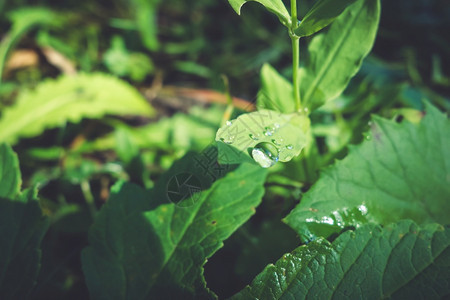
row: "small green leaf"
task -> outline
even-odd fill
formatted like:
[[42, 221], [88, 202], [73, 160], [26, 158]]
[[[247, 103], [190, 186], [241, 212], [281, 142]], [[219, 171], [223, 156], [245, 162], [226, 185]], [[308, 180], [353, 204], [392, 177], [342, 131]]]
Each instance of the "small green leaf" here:
[[0, 142], [16, 143], [19, 137], [30, 137], [39, 135], [44, 129], [63, 125], [66, 121], [76, 122], [83, 118], [99, 118], [107, 114], [125, 115], [132, 114], [147, 116], [151, 115], [155, 112], [142, 96], [131, 86], [125, 82], [111, 76], [100, 74], [82, 74], [75, 76], [63, 76], [56, 80], [48, 80], [42, 83], [34, 90], [26, 91], [19, 95], [17, 102], [12, 106], [4, 109], [0, 121]]
[[[283, 114], [269, 110], [260, 110], [260, 111], [244, 114], [226, 124], [217, 131], [216, 138], [218, 142], [219, 152], [219, 162], [229, 164], [234, 164], [252, 160], [252, 158], [259, 162], [252, 154], [254, 149], [258, 149], [267, 150], [267, 144], [271, 145], [278, 150], [278, 157], [272, 157], [276, 161], [286, 162], [297, 156], [306, 145], [310, 122], [308, 117], [296, 113], [288, 114]], [[258, 152], [258, 157], [263, 157], [264, 153]], [[261, 144], [266, 146], [261, 148]], [[269, 150], [270, 153], [274, 152]]]
[[21, 181], [21, 176], [19, 166], [19, 162], [17, 156], [9, 146], [5, 144], [0, 144], [0, 197], [14, 199], [20, 191]]
[[311, 35], [317, 32], [327, 26], [335, 20], [349, 5], [353, 3], [358, 0], [317, 0], [312, 8], [307, 13], [300, 24], [295, 30], [295, 34], [301, 37]]
[[290, 113], [295, 111], [295, 101], [293, 95], [293, 89], [292, 84], [278, 73], [273, 67], [268, 64], [264, 64], [261, 70], [261, 88], [258, 94], [257, 103], [259, 108], [268, 109], [278, 111], [284, 113]]
[[358, 146], [350, 148], [348, 156], [323, 172], [318, 182], [306, 193], [297, 207], [284, 219], [304, 240], [312, 239], [316, 236], [328, 236], [339, 231], [346, 226], [355, 226], [372, 221], [379, 224], [388, 224], [401, 219], [412, 219], [418, 223], [437, 222], [441, 224], [450, 224], [450, 204], [449, 199], [450, 189], [450, 122], [447, 117], [432, 106], [427, 104], [426, 115], [419, 124], [404, 122], [400, 124], [387, 120], [375, 116], [368, 139]]
[[366, 225], [354, 231], [348, 231], [342, 234], [331, 244], [325, 240], [320, 239], [298, 248], [291, 253], [285, 255], [274, 265], [269, 265], [254, 280], [252, 284], [230, 299], [441, 299], [450, 293], [450, 287], [448, 283], [450, 259], [450, 229], [433, 223], [421, 229], [408, 219], [384, 228], [373, 225]]
[[[87, 283], [92, 299], [170, 299], [213, 298], [214, 296], [206, 287], [202, 267], [210, 256], [223, 246], [223, 241], [227, 238], [254, 213], [254, 208], [260, 203], [264, 190], [263, 185], [267, 173], [254, 165], [244, 164], [217, 181], [204, 191], [193, 194], [183, 202], [191, 205], [177, 205], [166, 200], [173, 183], [178, 182], [178, 193], [186, 192], [180, 179], [174, 182], [173, 178], [181, 179], [187, 170], [192, 173], [191, 179], [196, 177], [196, 159], [188, 156], [168, 172], [176, 177], [164, 177], [152, 191], [146, 191], [134, 185], [129, 184], [114, 186], [111, 197], [101, 210], [89, 233], [90, 246], [83, 250], [82, 261]], [[197, 176], [199, 186], [193, 188], [200, 190], [209, 184]]]
[[349, 81], [356, 73], [359, 69], [363, 58], [370, 52], [376, 36], [380, 14], [380, 0], [359, 0], [347, 8], [344, 13], [337, 17], [327, 32], [318, 35], [313, 38], [308, 48], [308, 52], [309, 56], [304, 66], [299, 71], [299, 76], [301, 99], [306, 107], [313, 109], [339, 96], [345, 89]]
[[266, 7], [266, 9], [273, 13], [277, 15], [283, 25], [287, 26], [291, 23], [290, 16], [285, 6], [281, 0], [228, 0], [228, 1], [235, 11], [240, 15], [241, 11], [241, 7], [247, 2], [254, 1], [259, 3]]

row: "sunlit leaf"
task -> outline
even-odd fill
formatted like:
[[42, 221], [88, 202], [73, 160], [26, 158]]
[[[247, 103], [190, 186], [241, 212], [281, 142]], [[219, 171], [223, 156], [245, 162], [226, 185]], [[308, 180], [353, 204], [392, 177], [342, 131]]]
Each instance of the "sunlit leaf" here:
[[[286, 162], [299, 154], [307, 142], [307, 135], [310, 123], [309, 118], [303, 115], [295, 113], [289, 114], [284, 114], [266, 109], [241, 115], [236, 119], [228, 122], [217, 131], [216, 138], [219, 148], [219, 162], [224, 163], [233, 164], [254, 159], [259, 162], [255, 155], [260, 153], [259, 157], [263, 160], [266, 153], [268, 158], [266, 166], [260, 163], [264, 167], [270, 167], [270, 160], [274, 163], [278, 161]], [[262, 149], [262, 152], [254, 153], [258, 149]]]
[[327, 31], [314, 37], [308, 47], [308, 57], [304, 66], [300, 69], [299, 76], [301, 98], [305, 107], [315, 108], [335, 98], [343, 92], [349, 81], [356, 73], [359, 69], [363, 58], [370, 52], [376, 36], [380, 14], [380, 0], [359, 0], [351, 5], [335, 20]]
[[122, 115], [133, 115], [150, 116], [155, 112], [137, 90], [125, 82], [108, 75], [100, 74], [82, 74], [75, 76], [63, 76], [56, 80], [48, 80], [40, 83], [36, 89], [22, 92], [14, 105], [3, 110], [0, 120], [0, 142], [16, 143], [19, 137], [30, 137], [38, 135], [46, 129], [62, 125], [68, 122], [76, 122], [84, 118], [99, 118], [107, 114]]

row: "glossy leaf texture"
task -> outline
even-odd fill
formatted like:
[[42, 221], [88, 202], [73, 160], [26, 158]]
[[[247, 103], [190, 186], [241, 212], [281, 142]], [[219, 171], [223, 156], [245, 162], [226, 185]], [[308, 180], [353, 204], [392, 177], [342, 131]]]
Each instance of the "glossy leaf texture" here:
[[278, 73], [273, 67], [268, 64], [264, 64], [261, 70], [261, 88], [258, 93], [257, 101], [257, 105], [260, 110], [262, 108], [277, 111], [283, 113], [291, 113], [295, 111], [295, 100], [293, 96], [293, 89], [292, 84]]
[[5, 144], [0, 144], [0, 197], [5, 198], [13, 198], [20, 192], [21, 180], [21, 176], [19, 166], [19, 162], [17, 156], [9, 146]]
[[406, 122], [398, 123], [377, 117], [373, 118], [368, 139], [358, 146], [351, 147], [348, 156], [322, 172], [320, 179], [304, 196], [299, 203], [284, 220], [305, 240], [313, 239], [317, 236], [328, 236], [348, 226], [357, 226], [370, 221], [380, 224], [388, 224], [401, 219], [412, 219], [418, 223], [436, 222], [442, 224], [450, 224], [450, 202], [448, 201], [450, 193], [450, 151], [450, 123], [446, 115], [440, 112], [430, 104], [426, 104], [426, 113], [419, 125]]
[[[166, 176], [152, 191], [146, 191], [132, 184], [125, 184], [121, 186], [115, 186], [111, 197], [102, 209], [89, 233], [90, 246], [83, 250], [82, 261], [87, 283], [92, 299], [176, 299], [215, 298], [214, 294], [207, 289], [203, 274], [203, 266], [209, 257], [223, 246], [223, 241], [227, 238], [253, 214], [264, 193], [263, 186], [266, 174], [256, 165], [243, 164], [201, 192], [194, 194], [184, 202], [192, 205], [180, 206], [166, 200], [171, 178]], [[193, 172], [194, 168], [187, 169], [188, 164], [183, 167], [173, 167], [167, 174], [175, 174], [189, 170]], [[193, 165], [196, 161], [187, 161]], [[184, 190], [180, 184], [180, 193]]]
[[347, 8], [332, 24], [327, 31], [314, 37], [308, 47], [308, 56], [305, 64], [299, 71], [300, 92], [303, 105], [311, 110], [339, 96], [345, 89], [349, 81], [358, 71], [364, 58], [370, 51], [374, 43], [378, 26], [380, 14], [380, 0], [358, 0]]
[[276, 14], [283, 25], [288, 26], [291, 22], [289, 13], [286, 8], [282, 1], [283, 0], [228, 0], [228, 1], [233, 8], [236, 12], [236, 13], [240, 15], [242, 6], [247, 2], [253, 1], [262, 4], [266, 9], [275, 14]]
[[128, 115], [132, 114], [144, 116], [151, 116], [155, 112], [142, 96], [131, 86], [125, 82], [108, 75], [98, 74], [82, 74], [75, 76], [63, 76], [56, 80], [48, 80], [41, 84], [34, 90], [29, 90], [20, 94], [14, 105], [4, 109], [0, 121], [0, 142], [7, 142], [14, 144], [21, 137], [30, 137], [38, 135], [46, 129], [62, 125], [66, 122], [76, 122], [84, 118], [99, 118], [107, 114], [122, 115]]
[[252, 150], [260, 144], [267, 145], [274, 149], [276, 161], [286, 162], [297, 156], [306, 145], [307, 141], [307, 137], [310, 127], [310, 121], [308, 117], [297, 113], [287, 114], [283, 114], [275, 111], [263, 109], [258, 111], [241, 115], [236, 119], [228, 122], [217, 131], [216, 138], [219, 149], [219, 162], [229, 164], [234, 164], [246, 161], [252, 161]]
[[48, 227], [48, 221], [42, 214], [36, 195], [36, 190], [31, 189], [20, 193], [20, 172], [17, 158], [10, 148], [5, 145], [0, 145], [0, 168], [2, 171], [0, 177], [0, 255], [0, 299], [27, 299], [31, 290], [35, 284], [40, 267], [41, 254], [40, 245], [43, 237]]
[[448, 283], [450, 259], [450, 228], [434, 224], [421, 228], [408, 219], [384, 228], [380, 226], [369, 224], [355, 230], [343, 233], [331, 245], [327, 240], [320, 239], [298, 248], [291, 253], [285, 255], [273, 265], [269, 265], [254, 280], [251, 284], [231, 299], [440, 299], [450, 294], [450, 287]]
[[295, 30], [295, 34], [301, 37], [308, 36], [313, 34], [319, 31], [331, 23], [344, 11], [346, 7], [358, 0], [319, 0], [315, 2], [314, 6], [310, 9], [302, 20], [299, 26]]

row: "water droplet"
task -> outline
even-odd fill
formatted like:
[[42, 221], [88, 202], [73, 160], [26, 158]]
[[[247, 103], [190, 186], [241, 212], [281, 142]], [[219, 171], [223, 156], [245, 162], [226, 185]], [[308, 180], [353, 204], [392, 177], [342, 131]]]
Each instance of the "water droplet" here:
[[263, 142], [256, 145], [256, 146], [252, 151], [252, 156], [253, 158], [260, 166], [264, 168], [268, 168], [274, 165], [278, 161], [279, 157], [278, 150], [273, 144], [265, 142]]
[[272, 143], [277, 146], [281, 146], [283, 144], [284, 140], [285, 139], [281, 138], [277, 140], [276, 139], [272, 139]]
[[366, 140], [371, 140], [372, 138], [371, 134], [367, 134], [365, 137]]
[[226, 125], [229, 126], [233, 125], [232, 124], [232, 121], [228, 121], [230, 120], [226, 121]]
[[252, 140], [257, 141], [259, 140], [260, 136], [260, 134], [254, 134], [250, 133], [249, 136]]
[[303, 110], [305, 114], [308, 114], [309, 112], [309, 110], [306, 106]]
[[220, 140], [225, 143], [228, 144], [232, 144], [234, 142], [235, 136], [233, 135], [229, 135], [225, 138], [221, 137]]
[[263, 134], [267, 136], [271, 136], [273, 135], [275, 130], [274, 129], [274, 128], [269, 127], [265, 127], [264, 132], [263, 130]]
[[291, 150], [293, 149], [293, 145], [290, 144], [286, 146], [286, 149]]
[[364, 217], [366, 215], [368, 214], [368, 208], [363, 204], [359, 206], [358, 205], [358, 209]]
[[280, 124], [278, 123], [274, 123], [274, 127], [275, 129], [279, 129], [280, 128]]

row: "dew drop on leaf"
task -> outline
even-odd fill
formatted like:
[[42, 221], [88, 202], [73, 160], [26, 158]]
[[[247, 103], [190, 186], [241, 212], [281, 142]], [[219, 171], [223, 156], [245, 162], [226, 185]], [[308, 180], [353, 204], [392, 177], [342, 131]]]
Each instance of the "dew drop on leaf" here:
[[286, 149], [291, 150], [293, 149], [293, 145], [290, 144], [286, 146]]
[[252, 151], [252, 156], [256, 163], [257, 162], [261, 167], [265, 168], [268, 168], [274, 165], [278, 161], [279, 157], [278, 149], [272, 144], [270, 143], [264, 142], [262, 143], [258, 143]]
[[230, 120], [226, 121], [226, 125], [229, 126], [233, 125], [232, 124], [232, 121], [228, 121]]
[[259, 140], [260, 135], [258, 134], [254, 134], [250, 133], [249, 136], [252, 140], [257, 141]]
[[275, 130], [274, 129], [274, 128], [269, 127], [265, 127], [264, 131], [263, 132], [264, 135], [267, 136], [271, 136], [273, 135]]

